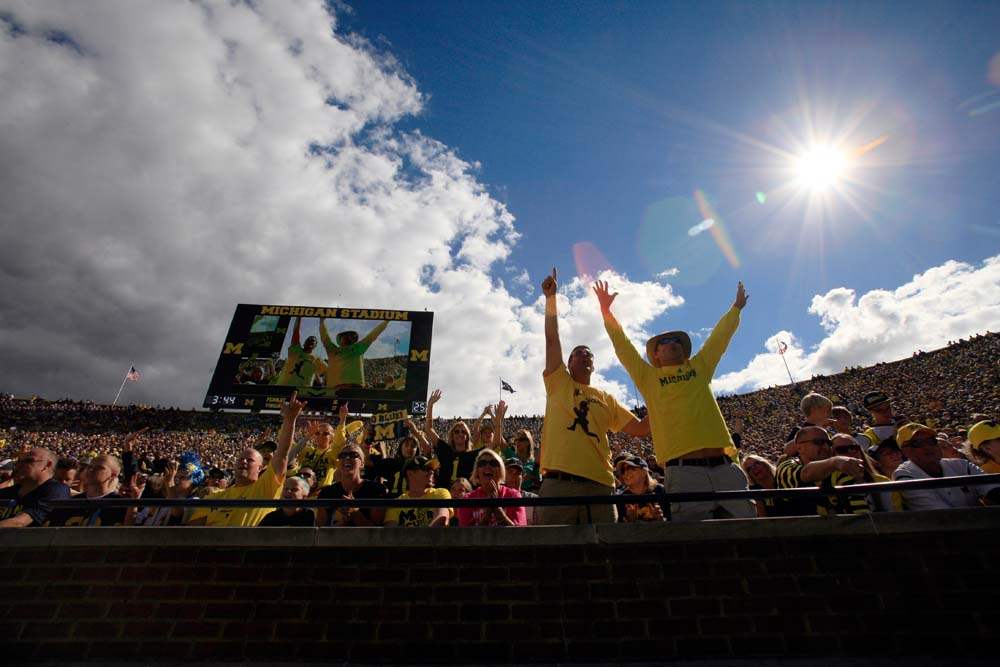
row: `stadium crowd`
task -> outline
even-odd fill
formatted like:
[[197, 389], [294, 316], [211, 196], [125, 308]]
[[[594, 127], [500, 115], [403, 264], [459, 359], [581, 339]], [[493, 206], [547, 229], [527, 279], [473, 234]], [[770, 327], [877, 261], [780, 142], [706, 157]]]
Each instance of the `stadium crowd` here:
[[[87, 497], [248, 499], [517, 497], [532, 496], [558, 480], [571, 485], [557, 495], [582, 495], [596, 475], [578, 475], [556, 456], [543, 457], [548, 439], [566, 437], [546, 430], [543, 416], [506, 415], [506, 404], [490, 405], [475, 419], [442, 419], [432, 414], [445, 393], [433, 392], [425, 423], [400, 426], [406, 436], [393, 441], [374, 441], [371, 425], [342, 411], [336, 418], [316, 419], [301, 415], [303, 405], [292, 399], [278, 415], [187, 411], [149, 406], [111, 406], [85, 401], [0, 397], [0, 525], [288, 525], [329, 526], [520, 525], [585, 520], [539, 507], [480, 508], [306, 509], [233, 508], [186, 510], [137, 506], [128, 510], [51, 510], [48, 501], [82, 495]], [[905, 359], [717, 400], [734, 446], [725, 463], [739, 467], [752, 488], [833, 487], [857, 483], [1000, 472], [1000, 426], [993, 420], [1000, 411], [1000, 335], [988, 333]], [[670, 490], [668, 470], [677, 460], [658, 456], [646, 406], [635, 406], [608, 425], [606, 462], [608, 481], [618, 494], [662, 494]], [[991, 504], [1000, 500], [1000, 487], [988, 485], [786, 502], [771, 499], [749, 505], [756, 516], [892, 511]], [[621, 505], [621, 512], [592, 520], [655, 521], [678, 516], [678, 506], [665, 502]], [[587, 364], [587, 348], [573, 348], [568, 372], [560, 352], [545, 375], [551, 402], [559, 372], [569, 377]], [[588, 430], [587, 411], [573, 403], [572, 436], [600, 438]], [[710, 516], [743, 516], [744, 508], [719, 507]]]

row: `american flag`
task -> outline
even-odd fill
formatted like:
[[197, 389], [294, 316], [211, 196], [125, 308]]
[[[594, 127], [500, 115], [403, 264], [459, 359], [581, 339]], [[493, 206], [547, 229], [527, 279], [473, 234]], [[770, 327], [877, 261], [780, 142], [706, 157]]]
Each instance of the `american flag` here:
[[131, 366], [129, 371], [126, 376], [126, 380], [137, 382], [141, 379], [141, 373], [133, 366]]
[[784, 355], [787, 350], [788, 347], [786, 343], [782, 341], [779, 341], [778, 348], [778, 352], [780, 355]]

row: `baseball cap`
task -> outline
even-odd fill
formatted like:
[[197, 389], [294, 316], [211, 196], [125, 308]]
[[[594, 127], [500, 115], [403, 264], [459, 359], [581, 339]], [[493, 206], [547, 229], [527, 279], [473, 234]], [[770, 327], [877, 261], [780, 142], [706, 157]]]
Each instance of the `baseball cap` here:
[[410, 458], [404, 465], [403, 470], [404, 473], [411, 470], [433, 471], [439, 469], [439, 464], [436, 460], [420, 455]]
[[896, 441], [900, 447], [905, 447], [908, 443], [919, 435], [925, 434], [931, 437], [936, 437], [937, 431], [925, 425], [913, 422], [910, 422], [900, 427], [897, 432], [896, 437]]
[[513, 457], [505, 459], [504, 464], [506, 469], [517, 468], [523, 471], [524, 470], [524, 466], [520, 459]]
[[648, 464], [641, 456], [633, 455], [619, 461], [616, 468], [622, 465], [627, 465], [632, 467], [636, 467], [648, 470]]
[[895, 450], [896, 452], [900, 452], [900, 448], [894, 437], [888, 437], [877, 444], [868, 448], [867, 452], [870, 457], [877, 459], [880, 454], [888, 450]]
[[977, 423], [972, 426], [968, 433], [968, 439], [971, 446], [975, 449], [979, 449], [984, 442], [998, 438], [1000, 438], [1000, 425], [994, 420], [985, 420]]

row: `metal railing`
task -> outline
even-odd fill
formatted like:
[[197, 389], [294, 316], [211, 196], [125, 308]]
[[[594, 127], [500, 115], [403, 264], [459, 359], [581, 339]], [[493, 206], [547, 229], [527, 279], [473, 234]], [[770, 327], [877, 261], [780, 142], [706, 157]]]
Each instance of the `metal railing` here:
[[[614, 495], [519, 498], [461, 498], [441, 499], [407, 498], [308, 499], [298, 500], [272, 499], [242, 499], [236, 500], [139, 498], [91, 499], [80, 497], [67, 500], [51, 501], [50, 506], [54, 509], [120, 508], [136, 507], [235, 508], [257, 507], [284, 508], [290, 507], [335, 509], [344, 508], [489, 507], [537, 507], [583, 505], [587, 507], [589, 520], [590, 505], [614, 505], [619, 506], [658, 503], [665, 504], [668, 509], [665, 518], [669, 521], [669, 504], [673, 503], [778, 498], [798, 499], [861, 496], [876, 493], [958, 487], [1000, 487], [1000, 473], [860, 484], [825, 488], [817, 487], [806, 487], [791, 489], [763, 489], [736, 491], [720, 491], [633, 495]], [[5, 502], [9, 506], [17, 503], [15, 499]]]

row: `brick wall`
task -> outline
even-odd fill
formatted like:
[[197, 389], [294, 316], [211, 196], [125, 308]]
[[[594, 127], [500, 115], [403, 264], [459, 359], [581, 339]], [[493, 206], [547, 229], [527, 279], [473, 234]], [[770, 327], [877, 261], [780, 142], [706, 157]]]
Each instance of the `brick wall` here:
[[652, 660], [677, 657], [936, 655], [986, 655], [1000, 639], [1000, 512], [928, 513], [932, 520], [914, 521], [913, 515], [880, 525], [853, 517], [721, 523], [696, 526], [542, 528], [515, 530], [375, 530], [47, 529], [0, 532], [0, 628], [7, 660], [198, 660], [434, 662]]

